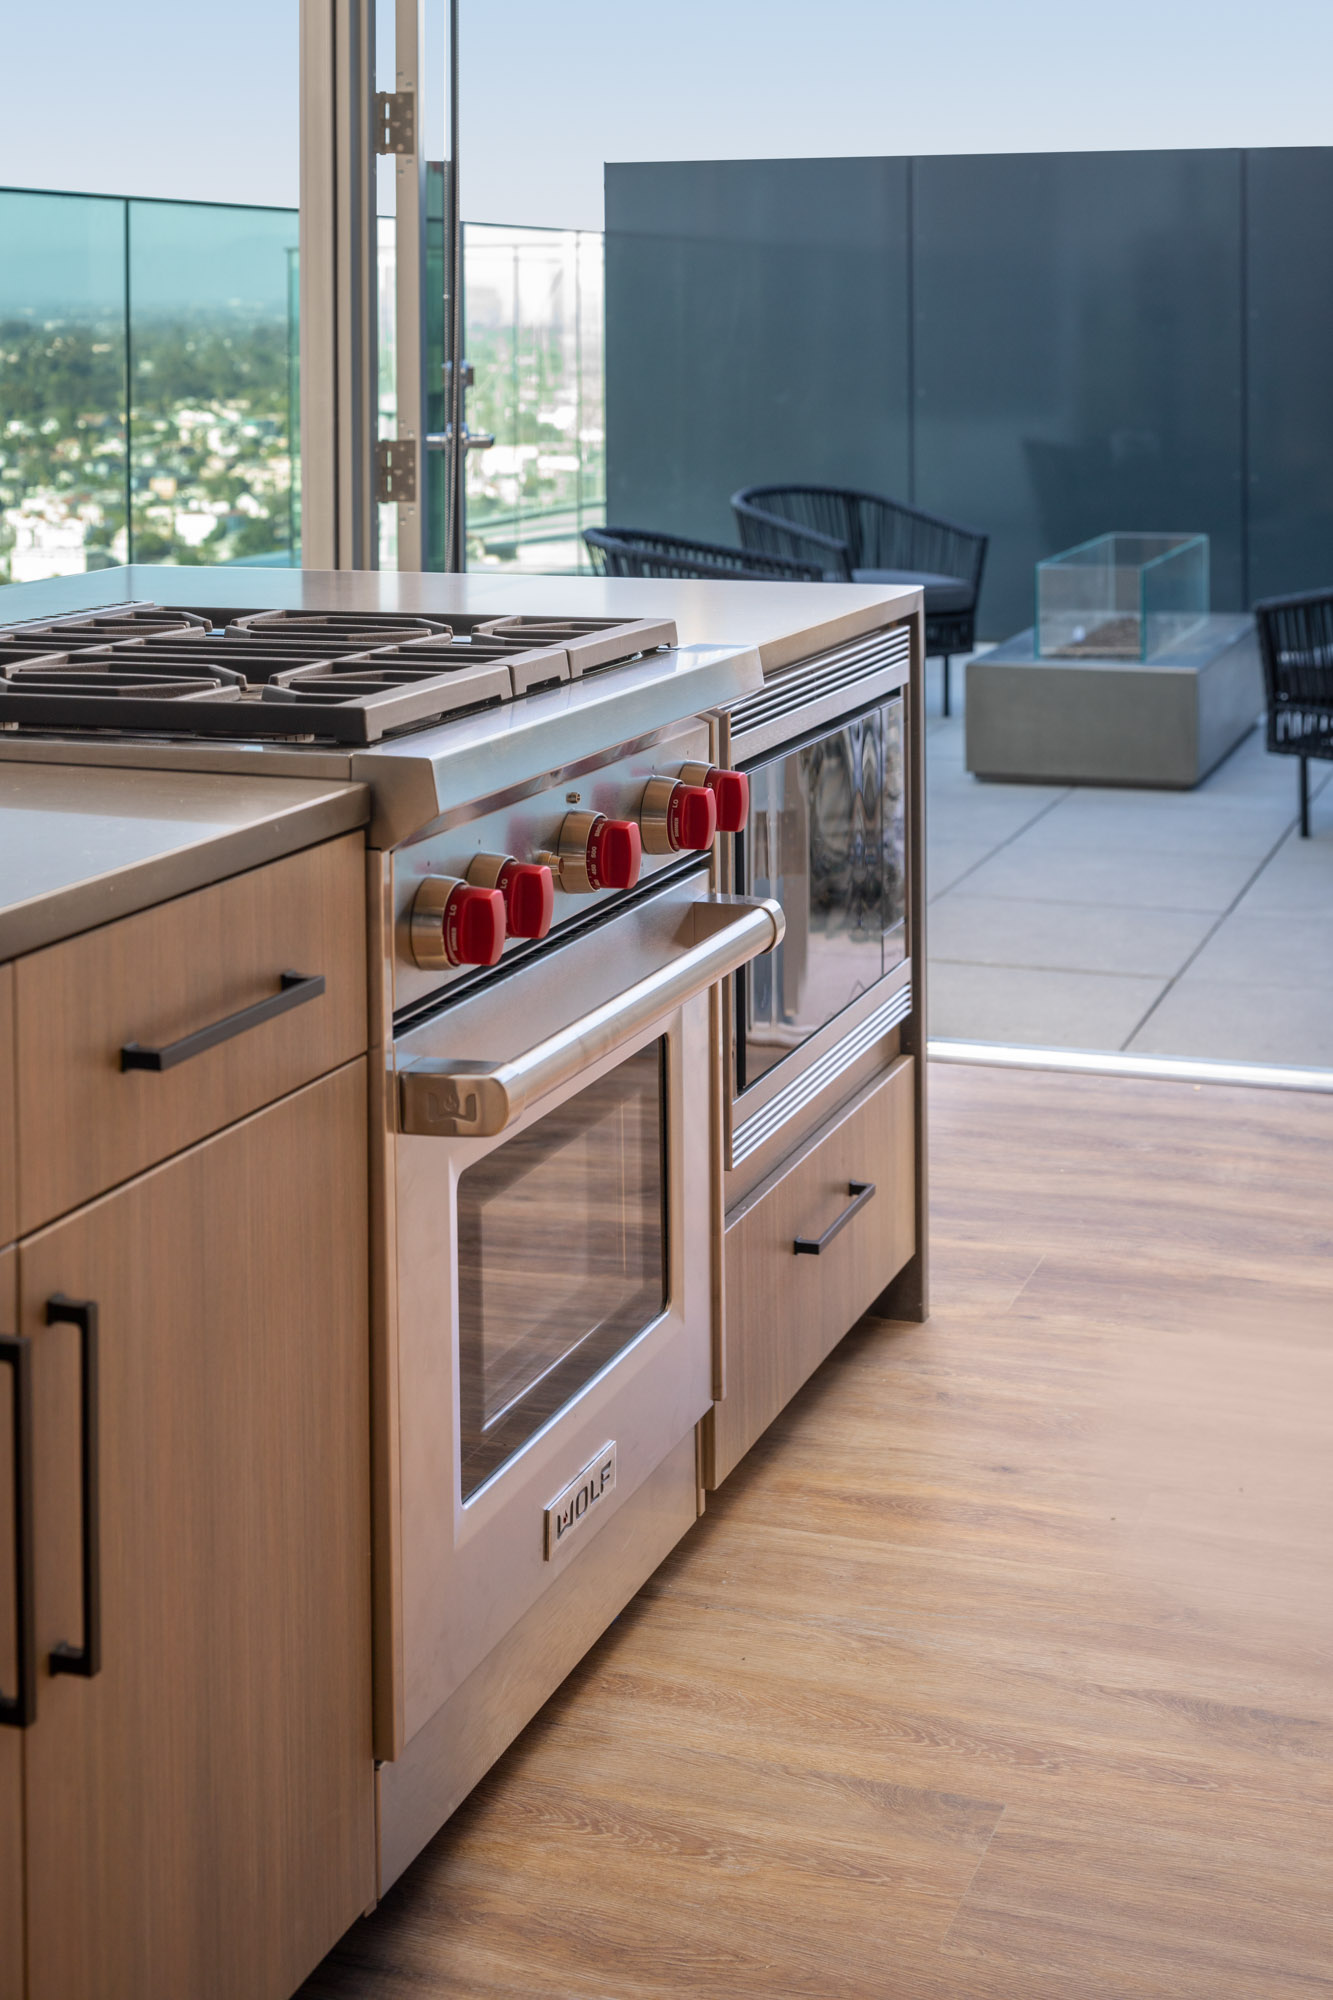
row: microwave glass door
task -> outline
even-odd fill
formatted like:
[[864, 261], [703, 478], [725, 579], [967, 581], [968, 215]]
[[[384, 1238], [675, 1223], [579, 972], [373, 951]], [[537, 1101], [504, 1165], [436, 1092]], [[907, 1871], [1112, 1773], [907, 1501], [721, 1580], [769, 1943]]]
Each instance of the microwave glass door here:
[[461, 1487], [464, 1501], [666, 1309], [667, 1289], [665, 1042], [657, 1040], [465, 1169], [458, 1182]]
[[749, 893], [778, 899], [786, 916], [786, 935], [776, 950], [738, 974], [736, 1092], [743, 1092], [884, 976], [906, 953], [906, 907], [904, 755], [901, 697], [750, 771], [751, 808], [738, 859], [738, 878]]

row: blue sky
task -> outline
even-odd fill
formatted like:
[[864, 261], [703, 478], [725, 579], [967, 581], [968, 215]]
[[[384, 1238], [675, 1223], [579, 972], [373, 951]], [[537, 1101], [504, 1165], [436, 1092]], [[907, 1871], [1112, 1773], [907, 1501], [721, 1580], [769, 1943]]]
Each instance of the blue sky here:
[[[673, 0], [666, 6], [609, 0], [464, 0], [464, 212], [473, 219], [600, 227], [604, 160], [1046, 150], [1067, 148], [1333, 144], [1333, 0], [1118, 0], [1095, 7], [1070, 0]], [[224, 12], [177, 0], [67, 0], [58, 8], [9, 0], [5, 16], [6, 110], [0, 125], [0, 184], [294, 205], [297, 193], [297, 0], [231, 0]]]

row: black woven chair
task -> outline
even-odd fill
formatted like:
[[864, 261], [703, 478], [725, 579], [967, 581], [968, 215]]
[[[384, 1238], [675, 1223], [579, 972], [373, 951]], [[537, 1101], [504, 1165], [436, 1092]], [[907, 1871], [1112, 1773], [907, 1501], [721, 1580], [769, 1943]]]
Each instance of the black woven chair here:
[[988, 541], [987, 535], [867, 492], [813, 486], [768, 486], [743, 489], [731, 497], [745, 549], [818, 562], [826, 580], [919, 585], [924, 593], [926, 655], [944, 657], [943, 713], [950, 714], [950, 658], [974, 648], [976, 610]]
[[1299, 757], [1300, 836], [1310, 837], [1308, 759], [1314, 757], [1333, 761], [1333, 589], [1259, 601], [1254, 607], [1267, 696], [1267, 746], [1270, 751]]
[[814, 563], [792, 559], [784, 555], [754, 552], [637, 529], [603, 528], [585, 530], [584, 538], [596, 574], [625, 577], [755, 579], [807, 581], [823, 581], [823, 571]]

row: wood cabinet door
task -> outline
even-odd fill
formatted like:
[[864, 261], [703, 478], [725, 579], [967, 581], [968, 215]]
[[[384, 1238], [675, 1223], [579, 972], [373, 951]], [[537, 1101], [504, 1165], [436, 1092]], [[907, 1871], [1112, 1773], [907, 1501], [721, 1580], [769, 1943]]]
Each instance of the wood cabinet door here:
[[[23, 1916], [22, 1791], [24, 1730], [0, 1724], [0, 1998], [15, 2000], [23, 1993]], [[13, 1698], [17, 1685], [15, 1612], [18, 1583], [15, 1567], [13, 1500], [14, 1488], [12, 1401], [16, 1384], [10, 1367], [0, 1368], [0, 1694]], [[14, 1334], [17, 1323], [17, 1251], [0, 1251], [0, 1335]]]
[[[29, 2000], [284, 2000], [374, 1895], [373, 1770], [371, 1748], [365, 1066], [359, 1059], [20, 1245], [20, 1328], [33, 1339], [38, 1715], [25, 1740]], [[49, 1322], [55, 1296], [98, 1305], [97, 1522], [100, 1547], [101, 1665], [94, 1678], [49, 1671], [53, 1648], [87, 1645], [82, 1574], [81, 1330], [67, 1318]]]

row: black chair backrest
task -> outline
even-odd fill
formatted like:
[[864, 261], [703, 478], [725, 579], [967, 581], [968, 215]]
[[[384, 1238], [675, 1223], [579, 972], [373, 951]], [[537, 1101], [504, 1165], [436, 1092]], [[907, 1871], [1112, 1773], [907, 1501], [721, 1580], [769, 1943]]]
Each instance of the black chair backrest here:
[[819, 559], [822, 550], [825, 569], [849, 579], [855, 569], [883, 569], [958, 577], [978, 592], [988, 543], [987, 535], [878, 495], [855, 490], [810, 486], [770, 486], [742, 489], [731, 498], [745, 546]]
[[636, 529], [617, 527], [585, 530], [584, 537], [596, 573], [611, 576], [634, 577], [752, 579], [820, 581], [824, 572], [815, 564], [794, 560], [782, 554], [769, 554]]
[[1254, 608], [1271, 722], [1278, 711], [1284, 708], [1333, 708], [1333, 589], [1258, 601]]

